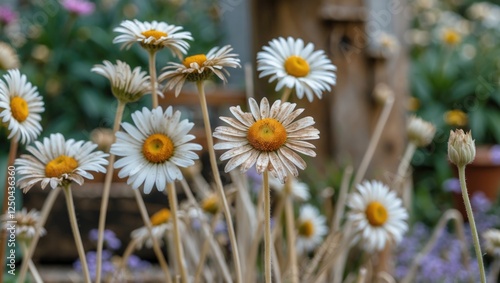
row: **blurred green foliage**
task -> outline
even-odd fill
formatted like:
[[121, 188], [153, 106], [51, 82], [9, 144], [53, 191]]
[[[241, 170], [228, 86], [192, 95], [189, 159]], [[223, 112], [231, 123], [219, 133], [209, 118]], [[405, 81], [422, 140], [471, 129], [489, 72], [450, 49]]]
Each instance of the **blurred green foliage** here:
[[[41, 1], [43, 0], [25, 1], [13, 1], [12, 9], [17, 13], [17, 20], [1, 27], [0, 39], [14, 46], [19, 55], [21, 63], [21, 72], [27, 75], [29, 81], [37, 87], [44, 100], [46, 111], [42, 116], [43, 136], [47, 136], [51, 133], [60, 132], [69, 138], [88, 139], [90, 131], [98, 127], [112, 127], [117, 102], [111, 94], [109, 80], [90, 71], [95, 64], [101, 64], [104, 59], [114, 63], [118, 60], [125, 61], [133, 67], [140, 66], [144, 71], [148, 71], [148, 55], [138, 44], [127, 50], [120, 50], [120, 45], [111, 43], [116, 34], [113, 30], [123, 21], [129, 19], [137, 19], [141, 21], [162, 21], [179, 26], [192, 33], [194, 40], [191, 44], [190, 54], [205, 52], [220, 42], [223, 37], [217, 0], [155, 0], [151, 1], [131, 0], [104, 0], [95, 2], [95, 11], [89, 15], [77, 15], [69, 12], [56, 0]], [[171, 60], [177, 60], [166, 48], [157, 54], [157, 73]], [[124, 115], [125, 120], [129, 119], [130, 113], [150, 104], [149, 95], [134, 104], [127, 105]], [[2, 144], [7, 144], [5, 127], [0, 136]], [[2, 152], [8, 150], [2, 147]]]

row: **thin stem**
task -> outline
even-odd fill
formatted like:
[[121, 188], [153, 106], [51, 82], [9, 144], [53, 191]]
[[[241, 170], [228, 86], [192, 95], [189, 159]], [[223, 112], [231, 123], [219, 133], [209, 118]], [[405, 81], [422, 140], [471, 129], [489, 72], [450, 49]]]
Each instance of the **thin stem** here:
[[[197, 267], [196, 270], [194, 282], [195, 283], [201, 282], [200, 281], [204, 265], [210, 246], [210, 242], [208, 238], [207, 237], [204, 241], [200, 256], [199, 262]], [[217, 223], [218, 219], [217, 215], [214, 215], [214, 216], [211, 222], [210, 229], [210, 233], [213, 234], [213, 232]]]
[[85, 282], [91, 283], [90, 275], [85, 253], [80, 234], [78, 227], [73, 199], [71, 189], [69, 184], [63, 188], [65, 195], [69, 218], [75, 242], [81, 263], [83, 273]]
[[60, 187], [56, 187], [55, 189], [51, 190], [43, 205], [42, 209], [40, 213], [40, 217], [38, 222], [36, 226], [35, 233], [31, 241], [29, 248], [25, 254], [24, 254], [19, 275], [18, 282], [24, 282], [29, 267], [29, 263], [36, 248], [40, 235], [41, 228], [45, 225], [46, 221], [56, 199], [61, 189]]
[[166, 282], [171, 283], [171, 277], [169, 269], [160, 247], [157, 239], [153, 236], [152, 229], [152, 225], [150, 221], [144, 201], [138, 189], [132, 189], [138, 205], [140, 213], [144, 223], [148, 230], [149, 235], [151, 238], [153, 245], [153, 249], [161, 267], [164, 273]]
[[334, 217], [332, 226], [332, 230], [331, 233], [338, 231], [340, 226], [342, 216], [344, 215], [346, 201], [349, 190], [349, 180], [350, 182], [352, 176], [353, 170], [352, 166], [349, 166], [345, 168], [342, 179], [339, 196], [336, 205]]
[[[292, 199], [290, 195], [287, 195], [285, 202], [285, 213], [287, 234], [288, 240], [287, 238], [289, 261], [289, 265], [291, 269], [291, 283], [298, 283], [299, 276], [298, 271], [297, 260], [295, 226], [294, 216], [293, 205]], [[289, 183], [288, 179], [285, 185], [289, 187]]]
[[[28, 265], [29, 265], [29, 269], [36, 283], [42, 283], [43, 281], [35, 265], [31, 259], [30, 258]], [[28, 247], [26, 241], [22, 240], [20, 242], [21, 249], [23, 254], [26, 254], [27, 250], [28, 252]]]
[[225, 195], [219, 171], [213, 146], [212, 131], [209, 118], [208, 109], [203, 83], [203, 81], [198, 81], [197, 85], [200, 101], [200, 105], [202, 110], [205, 127], [205, 132], [207, 140], [207, 149], [209, 153], [211, 167], [216, 184], [217, 189], [221, 202], [227, 225], [229, 238], [231, 246], [236, 276], [236, 282], [241, 283], [242, 281], [241, 268], [238, 248], [230, 211], [228, 203]]
[[[5, 183], [3, 195], [2, 207], [2, 211], [1, 215], [3, 215], [7, 212], [8, 206], [8, 200], [9, 192], [13, 192], [8, 188], [13, 186], [9, 186], [9, 177], [11, 177], [9, 168], [13, 165], [17, 152], [18, 147], [17, 134], [11, 140], [8, 158], [6, 174], [5, 179]], [[6, 244], [0, 244], [0, 276], [4, 274], [5, 262]], [[7, 229], [1, 229], [0, 234], [0, 243], [6, 243], [7, 237]]]
[[152, 103], [152, 107], [153, 109], [157, 107], [158, 107], [158, 99], [156, 81], [157, 80], [156, 73], [156, 51], [149, 51], [149, 70], [151, 86]]
[[399, 191], [402, 182], [406, 176], [409, 165], [414, 154], [416, 149], [416, 147], [415, 143], [411, 142], [409, 142], [407, 146], [404, 154], [399, 164], [395, 178], [392, 183], [392, 184], [391, 188], [395, 189]]
[[271, 238], [271, 207], [270, 200], [269, 179], [268, 172], [266, 169], [263, 174], [263, 182], [264, 196], [265, 194], [264, 201], [264, 205], [265, 217], [264, 215], [265, 225], [264, 239], [265, 245], [265, 283], [272, 283], [271, 276], [271, 243], [272, 245]]
[[461, 188], [466, 210], [471, 230], [475, 252], [476, 254], [479, 267], [481, 283], [486, 283], [486, 278], [480, 243], [476, 226], [471, 205], [469, 198], [465, 180], [465, 166], [458, 166], [459, 177], [460, 181]]
[[283, 92], [281, 98], [281, 102], [284, 103], [284, 102], [288, 101], [289, 98], [292, 91], [292, 90], [293, 89], [286, 87]]
[[112, 279], [111, 282], [115, 282], [115, 280], [120, 280], [119, 276], [121, 275], [122, 268], [123, 270], [127, 264], [128, 260], [130, 256], [133, 252], [137, 245], [138, 241], [135, 237], [129, 243], [126, 249], [125, 250], [119, 265], [116, 271], [115, 271]]
[[369, 164], [372, 158], [379, 141], [384, 128], [387, 121], [393, 105], [394, 103], [394, 97], [390, 96], [385, 101], [384, 107], [381, 114], [378, 119], [374, 132], [371, 138], [366, 152], [359, 167], [355, 176], [353, 184], [354, 186], [361, 182], [365, 175]]
[[187, 273], [185, 265], [184, 254], [180, 235], [177, 206], [177, 197], [174, 183], [169, 182], [167, 185], [167, 191], [169, 202], [170, 208], [172, 215], [174, 238], [176, 257], [178, 264], [182, 283], [187, 283], [188, 281]]
[[[102, 258], [103, 245], [104, 241], [104, 231], [106, 222], [107, 210], [109, 201], [109, 197], [112, 180], [113, 180], [115, 155], [114, 154], [110, 154], [104, 183], [103, 194], [101, 202], [99, 222], [98, 227], [98, 232], [96, 272], [96, 282], [99, 283], [101, 280]], [[122, 119], [124, 109], [126, 104], [122, 102], [118, 101], [113, 128], [113, 137], [120, 127], [120, 123]]]

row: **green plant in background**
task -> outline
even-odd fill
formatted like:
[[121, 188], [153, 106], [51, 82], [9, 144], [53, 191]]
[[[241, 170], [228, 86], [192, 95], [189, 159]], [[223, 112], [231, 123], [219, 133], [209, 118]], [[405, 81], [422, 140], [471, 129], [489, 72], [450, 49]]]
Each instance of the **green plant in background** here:
[[[92, 67], [106, 59], [111, 61], [122, 60], [134, 67], [140, 66], [147, 71], [148, 61], [147, 55], [139, 47], [133, 47], [130, 52], [119, 52], [120, 45], [110, 43], [115, 35], [112, 31], [123, 20], [136, 18], [143, 20], [160, 20], [182, 26], [196, 38], [196, 44], [189, 52], [206, 52], [210, 47], [218, 44], [223, 37], [220, 25], [220, 18], [217, 1], [198, 1], [164, 0], [147, 1], [131, 0], [108, 0], [92, 2], [81, 0], [13, 1], [0, 5], [0, 40], [12, 45], [17, 52], [22, 63], [21, 69], [38, 88], [46, 103], [46, 111], [43, 116], [43, 136], [52, 132], [59, 132], [73, 138], [88, 138], [91, 130], [100, 127], [110, 128], [113, 123], [116, 101], [110, 92], [107, 80], [89, 71]], [[147, 96], [134, 105], [127, 106], [126, 114], [149, 104], [150, 97]], [[162, 68], [173, 56], [168, 52], [160, 52], [158, 56], [158, 69]], [[6, 129], [2, 128], [0, 138], [3, 144], [6, 140]]]
[[460, 128], [466, 130], [471, 130], [478, 145], [500, 144], [500, 90], [499, 86], [500, 70], [500, 51], [497, 47], [500, 42], [500, 6], [486, 2], [460, 1], [435, 1], [417, 0], [412, 3], [414, 14], [413, 28], [408, 34], [412, 44], [410, 83], [412, 98], [411, 111], [436, 125], [437, 133], [431, 146], [417, 152], [413, 161], [417, 168], [416, 172], [417, 187], [425, 188], [427, 196], [441, 190], [441, 184], [452, 175], [446, 156], [446, 143], [448, 134], [451, 129]]

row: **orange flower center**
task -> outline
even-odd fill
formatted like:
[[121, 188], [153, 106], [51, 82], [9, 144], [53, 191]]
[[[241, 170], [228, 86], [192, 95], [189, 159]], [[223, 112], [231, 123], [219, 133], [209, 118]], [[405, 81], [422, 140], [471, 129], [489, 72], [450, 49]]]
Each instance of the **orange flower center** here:
[[145, 158], [149, 161], [153, 163], [162, 163], [169, 159], [169, 158], [173, 156], [174, 150], [174, 145], [170, 138], [165, 135], [161, 134], [153, 134], [147, 138], [144, 142], [142, 151]]
[[45, 175], [48, 177], [59, 177], [64, 174], [68, 174], [74, 171], [78, 166], [78, 162], [72, 157], [66, 156], [67, 155], [62, 155], [52, 160], [48, 163], [46, 164], [45, 169]]
[[169, 210], [165, 208], [162, 209], [154, 214], [150, 217], [151, 224], [154, 226], [157, 226], [167, 222], [170, 218], [171, 214]]
[[201, 209], [202, 207], [203, 211], [213, 214], [214, 214], [218, 211], [219, 207], [219, 203], [217, 194], [213, 194], [203, 200], [201, 204]]
[[285, 70], [288, 74], [293, 76], [296, 77], [303, 77], [308, 75], [310, 70], [310, 68], [308, 62], [302, 58], [303, 57], [293, 55], [293, 56], [288, 57], [285, 62]]
[[265, 118], [254, 123], [249, 129], [247, 135], [247, 139], [252, 146], [256, 149], [260, 151], [275, 151], [279, 149], [286, 141], [287, 137], [287, 133], [285, 128], [280, 122], [275, 119], [271, 118]]
[[370, 203], [369, 204], [366, 209], [365, 213], [369, 223], [373, 226], [381, 226], [387, 221], [388, 217], [388, 213], [386, 208], [379, 202], [375, 201]]
[[298, 227], [298, 231], [299, 235], [308, 238], [314, 235], [315, 229], [314, 225], [312, 221], [313, 220], [304, 220]]
[[158, 40], [163, 37], [167, 37], [169, 35], [166, 33], [161, 31], [153, 30], [149, 30], [141, 33], [141, 34], [147, 38], [152, 37]]
[[459, 33], [452, 29], [446, 29], [443, 34], [442, 38], [445, 43], [452, 46], [457, 44], [461, 41], [461, 37]]
[[10, 103], [10, 107], [12, 115], [18, 122], [22, 122], [26, 120], [29, 114], [29, 110], [27, 102], [23, 98], [16, 96], [11, 99]]
[[190, 68], [190, 66], [192, 63], [196, 63], [199, 65], [197, 66], [202, 66], [203, 64], [207, 59], [206, 55], [202, 54], [198, 54], [196, 55], [190, 56], [185, 58], [183, 62], [183, 64], [186, 68]]

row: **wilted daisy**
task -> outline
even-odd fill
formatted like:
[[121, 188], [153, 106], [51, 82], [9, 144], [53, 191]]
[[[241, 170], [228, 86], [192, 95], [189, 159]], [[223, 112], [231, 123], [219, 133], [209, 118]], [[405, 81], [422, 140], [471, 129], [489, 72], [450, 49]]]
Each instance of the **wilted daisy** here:
[[18, 56], [14, 49], [8, 44], [3, 42], [0, 42], [0, 69], [5, 70], [14, 69], [19, 68], [20, 64]]
[[308, 100], [312, 101], [315, 95], [321, 99], [322, 92], [331, 90], [330, 85], [336, 84], [336, 76], [334, 72], [336, 68], [327, 57], [323, 50], [314, 51], [314, 44], [308, 43], [304, 48], [304, 43], [302, 39], [293, 39], [291, 36], [286, 39], [280, 37], [269, 42], [269, 46], [264, 46], [262, 51], [257, 54], [257, 70], [261, 72], [259, 77], [263, 77], [270, 76], [269, 83], [277, 80], [276, 91], [280, 90], [284, 87], [291, 89], [295, 89], [297, 97], [301, 99], [305, 94]]
[[436, 131], [436, 129], [433, 124], [415, 116], [411, 116], [409, 120], [407, 128], [407, 132], [409, 140], [419, 147], [424, 147], [431, 143]]
[[216, 128], [213, 136], [223, 141], [213, 147], [217, 150], [229, 150], [220, 156], [220, 160], [229, 160], [224, 170], [228, 172], [239, 166], [243, 173], [255, 164], [257, 172], [261, 174], [266, 170], [270, 171], [272, 175], [284, 183], [289, 172], [294, 176], [298, 175], [297, 167], [302, 170], [306, 168], [306, 163], [296, 152], [315, 157], [316, 153], [312, 149], [316, 147], [305, 140], [319, 139], [319, 131], [311, 125], [315, 123], [313, 117], [307, 117], [294, 121], [305, 109], [295, 109], [296, 104], [287, 102], [283, 103], [279, 100], [275, 101], [271, 107], [266, 97], [261, 100], [260, 107], [254, 99], [250, 97], [249, 102], [251, 113], [242, 111], [239, 106], [229, 108], [236, 118], [222, 117], [220, 118], [230, 126], [220, 126]]
[[145, 193], [150, 193], [154, 185], [160, 191], [164, 190], [167, 184], [183, 178], [182, 174], [178, 166], [185, 167], [194, 165], [194, 161], [199, 156], [192, 150], [201, 150], [201, 146], [197, 144], [188, 142], [194, 139], [193, 135], [187, 134], [195, 125], [186, 119], [180, 121], [181, 111], [173, 112], [172, 107], [168, 107], [164, 113], [161, 107], [150, 110], [144, 107], [142, 111], [137, 111], [131, 115], [135, 126], [125, 122], [121, 124], [125, 131], [116, 132], [116, 141], [111, 148], [111, 153], [122, 157], [115, 162], [114, 168], [122, 168], [119, 173], [120, 178], [128, 177], [127, 183], [136, 189], [143, 184]]
[[137, 42], [145, 49], [149, 51], [155, 51], [166, 47], [170, 49], [174, 55], [180, 58], [186, 53], [189, 45], [185, 40], [193, 40], [190, 32], [182, 31], [183, 27], [168, 24], [164, 22], [159, 22], [155, 21], [151, 22], [141, 22], [136, 19], [132, 21], [128, 20], [123, 21], [114, 31], [121, 34], [113, 39], [113, 43], [123, 43], [122, 47], [127, 49]]
[[309, 205], [305, 205], [300, 208], [299, 218], [298, 218], [296, 226], [298, 230], [298, 235], [296, 244], [297, 252], [300, 254], [314, 250], [315, 247], [322, 242], [322, 238], [327, 234], [328, 230], [326, 223], [326, 218], [319, 213], [318, 209], [313, 206]]
[[283, 184], [276, 178], [270, 176], [269, 181], [269, 186], [280, 194], [285, 195], [291, 195], [295, 199], [302, 201], [307, 201], [310, 197], [309, 190], [309, 186], [303, 182], [299, 182], [296, 178], [292, 178], [288, 188]]
[[2, 118], [2, 122], [7, 123], [10, 131], [8, 138], [13, 138], [22, 143], [27, 144], [36, 139], [41, 132], [42, 128], [40, 124], [41, 118], [41, 114], [44, 110], [44, 103], [36, 88], [27, 80], [26, 76], [21, 74], [16, 68], [8, 71], [3, 77], [5, 81], [0, 80], [0, 118]]
[[40, 182], [43, 190], [49, 183], [53, 189], [59, 186], [65, 186], [72, 182], [82, 185], [85, 180], [82, 178], [93, 179], [93, 175], [88, 171], [101, 172], [107, 171], [103, 166], [108, 164], [106, 158], [108, 154], [98, 151], [93, 151], [98, 146], [91, 142], [77, 141], [73, 139], [65, 140], [62, 134], [57, 133], [43, 139], [43, 143], [35, 140], [34, 146], [28, 146], [27, 149], [32, 155], [25, 154], [15, 160], [16, 169], [16, 173], [20, 175], [18, 182], [18, 186], [26, 192], [37, 183]]
[[[16, 237], [19, 239], [27, 241], [31, 240], [34, 236], [37, 230], [37, 226], [40, 218], [40, 214], [36, 209], [32, 209], [28, 212], [26, 208], [24, 208], [20, 211], [16, 211], [12, 218], [10, 213], [2, 216], [3, 225], [4, 229], [11, 227], [8, 222], [12, 221], [16, 223], [14, 224]], [[43, 236], [46, 232], [44, 228], [40, 226], [40, 231], [39, 235]]]
[[124, 103], [134, 102], [141, 98], [146, 93], [150, 92], [150, 87], [149, 76], [147, 76], [146, 72], [142, 71], [140, 67], [137, 67], [132, 70], [128, 64], [118, 60], [115, 65], [108, 61], [103, 62], [104, 65], [95, 65], [91, 70], [109, 79], [111, 83], [112, 94], [119, 100]]
[[485, 251], [490, 254], [496, 257], [500, 257], [500, 230], [496, 229], [489, 229], [482, 234], [484, 241], [485, 247]]
[[199, 54], [191, 56], [185, 58], [182, 64], [173, 62], [170, 63], [170, 65], [163, 68], [164, 72], [159, 77], [160, 82], [167, 80], [166, 87], [171, 90], [175, 88], [175, 95], [178, 96], [186, 80], [191, 81], [207, 80], [213, 73], [225, 83], [227, 82], [226, 75], [229, 76], [229, 72], [223, 68], [230, 67], [234, 68], [241, 67], [239, 63], [241, 61], [237, 58], [237, 54], [230, 53], [233, 49], [229, 44], [221, 48], [217, 47], [212, 48], [207, 54]]
[[399, 243], [408, 227], [406, 221], [409, 215], [402, 205], [402, 201], [397, 197], [395, 192], [389, 190], [387, 186], [380, 182], [376, 181], [366, 181], [357, 185], [357, 191], [350, 196], [347, 204], [350, 209], [347, 215], [347, 219], [352, 226], [355, 232], [353, 243], [360, 242], [363, 249], [369, 252], [379, 251], [383, 249], [387, 242]]
[[137, 249], [141, 249], [144, 245], [150, 248], [154, 245], [150, 235], [157, 239], [159, 244], [163, 244], [163, 240], [165, 236], [167, 231], [171, 228], [170, 220], [171, 216], [170, 210], [165, 208], [160, 210], [151, 216], [150, 219], [152, 226], [152, 233], [150, 234], [147, 227], [142, 227], [132, 231], [131, 236], [137, 243]]

